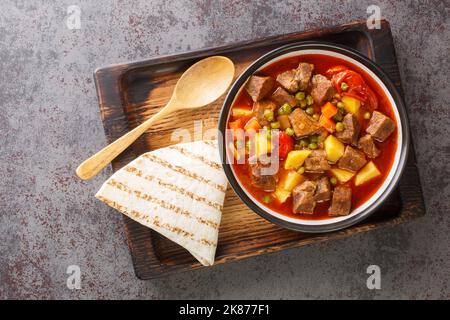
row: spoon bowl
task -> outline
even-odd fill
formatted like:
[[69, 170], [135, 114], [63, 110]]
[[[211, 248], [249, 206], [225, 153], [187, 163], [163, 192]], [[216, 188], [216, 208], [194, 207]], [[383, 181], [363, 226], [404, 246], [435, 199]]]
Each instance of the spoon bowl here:
[[182, 103], [184, 108], [196, 108], [204, 106], [213, 102], [225, 92], [231, 84], [234, 76], [234, 63], [229, 59], [222, 56], [213, 56], [196, 63], [189, 68], [181, 77], [178, 81], [173, 94], [173, 103]]

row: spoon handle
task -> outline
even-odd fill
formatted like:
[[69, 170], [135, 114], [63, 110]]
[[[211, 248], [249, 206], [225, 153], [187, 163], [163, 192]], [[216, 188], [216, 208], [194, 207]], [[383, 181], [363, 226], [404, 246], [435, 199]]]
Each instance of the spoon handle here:
[[80, 164], [76, 170], [77, 176], [83, 180], [87, 180], [92, 178], [112, 161], [136, 140], [146, 131], [150, 128], [152, 124], [164, 117], [173, 110], [168, 105], [162, 109], [152, 117], [144, 122], [140, 125], [116, 140]]

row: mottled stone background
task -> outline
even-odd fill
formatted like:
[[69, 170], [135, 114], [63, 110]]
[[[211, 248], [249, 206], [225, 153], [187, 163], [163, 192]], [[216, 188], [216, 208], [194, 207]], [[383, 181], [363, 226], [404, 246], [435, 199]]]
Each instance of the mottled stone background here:
[[[0, 251], [0, 298], [276, 298], [449, 298], [450, 236], [450, 186], [450, 117], [449, 64], [450, 44], [449, 1], [279, 1], [144, 1], [103, 0], [23, 1], [2, 0], [0, 6]], [[74, 177], [75, 167], [84, 159], [105, 145], [92, 73], [97, 66], [219, 45], [245, 40], [337, 24], [367, 17], [366, 9], [369, 4], [377, 4], [391, 24], [396, 46], [427, 207], [427, 215], [413, 222], [337, 241], [315, 245], [152, 281], [141, 281], [135, 278], [119, 214], [94, 199], [93, 195], [111, 171], [107, 170], [88, 183]], [[382, 290], [369, 291], [366, 287], [366, 266], [378, 264], [382, 271]], [[70, 291], [66, 286], [66, 267], [72, 264], [79, 265], [83, 274], [81, 290]], [[65, 23], [67, 6], [75, 4], [81, 8], [82, 30], [68, 30]]]

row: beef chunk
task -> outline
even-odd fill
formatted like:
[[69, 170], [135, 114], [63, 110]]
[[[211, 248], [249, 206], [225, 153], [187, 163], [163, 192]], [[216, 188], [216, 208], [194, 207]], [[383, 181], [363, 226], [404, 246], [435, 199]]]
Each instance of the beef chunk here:
[[346, 146], [345, 150], [343, 155], [338, 162], [338, 167], [342, 169], [348, 170], [354, 172], [356, 172], [364, 166], [367, 162], [367, 161], [363, 152], [357, 150], [349, 146]]
[[343, 126], [344, 126], [344, 130], [335, 134], [338, 139], [345, 143], [354, 145], [356, 146], [358, 141], [358, 137], [360, 132], [360, 125], [358, 121], [356, 116], [350, 113], [348, 113], [344, 118], [342, 122]]
[[273, 78], [269, 77], [259, 76], [252, 75], [249, 79], [245, 87], [246, 90], [253, 100], [255, 102], [262, 100], [265, 97], [269, 94], [272, 89], [274, 82]]
[[254, 103], [253, 108], [253, 113], [256, 118], [261, 126], [266, 126], [270, 124], [270, 123], [264, 116], [264, 111], [268, 109], [275, 111], [276, 107], [277, 107], [276, 104], [269, 100], [262, 100], [264, 101], [259, 101]]
[[317, 187], [317, 183], [313, 181], [306, 181], [301, 184], [295, 187], [292, 192], [293, 196], [293, 209], [294, 213], [313, 214], [316, 203], [314, 196]]
[[272, 165], [270, 163], [264, 164], [260, 162], [257, 162], [253, 164], [249, 164], [249, 172], [251, 180], [251, 184], [256, 187], [260, 188], [266, 191], [275, 191], [278, 180], [278, 176], [276, 171], [274, 174], [267, 174], [261, 169], [268, 168]]
[[314, 101], [317, 105], [321, 105], [325, 102], [331, 99], [335, 93], [335, 91], [332, 84], [330, 80], [329, 80], [324, 76], [319, 74], [312, 76], [312, 84], [311, 97], [312, 95]]
[[369, 125], [366, 130], [367, 133], [371, 134], [374, 139], [381, 142], [385, 141], [394, 130], [395, 128], [395, 123], [389, 118], [383, 114], [377, 111], [374, 111], [370, 120]]
[[321, 177], [317, 182], [317, 189], [316, 189], [314, 197], [317, 202], [322, 202], [329, 201], [331, 198], [331, 191], [329, 179], [326, 177]]
[[371, 135], [370, 134], [366, 134], [366, 135], [360, 138], [358, 143], [358, 147], [365, 153], [367, 157], [372, 158], [376, 158], [380, 154], [380, 150], [377, 148]]
[[296, 71], [296, 73], [295, 77], [298, 82], [299, 90], [305, 91], [309, 86], [309, 83], [311, 78], [313, 69], [314, 69], [314, 65], [307, 63], [300, 63]]
[[338, 185], [334, 190], [331, 205], [329, 209], [329, 216], [344, 216], [349, 214], [351, 209], [351, 203], [352, 191], [350, 187], [343, 185]]
[[271, 96], [271, 100], [278, 104], [280, 106], [286, 103], [293, 107], [296, 106], [297, 102], [293, 95], [290, 94], [285, 90], [281, 87], [278, 87], [275, 91]]
[[296, 93], [299, 89], [299, 85], [297, 80], [296, 79], [296, 71], [294, 68], [293, 70], [289, 70], [282, 73], [277, 76], [276, 81], [281, 84], [281, 86], [291, 93]]
[[317, 133], [321, 132], [321, 127], [319, 123], [307, 115], [304, 111], [299, 108], [297, 108], [289, 115], [289, 119], [296, 136], [299, 138], [308, 136]]
[[323, 172], [330, 169], [330, 165], [328, 163], [326, 156], [326, 152], [323, 150], [313, 150], [310, 155], [306, 158], [304, 163], [305, 165], [305, 171], [310, 172]]

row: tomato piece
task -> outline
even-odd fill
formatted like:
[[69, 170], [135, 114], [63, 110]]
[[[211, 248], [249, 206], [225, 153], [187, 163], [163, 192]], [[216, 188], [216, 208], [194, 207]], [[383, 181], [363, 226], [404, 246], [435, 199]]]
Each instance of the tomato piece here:
[[332, 84], [334, 87], [339, 93], [342, 92], [341, 85], [342, 82], [346, 75], [346, 74], [345, 70], [344, 72], [340, 72], [332, 76], [331, 80]]
[[367, 101], [370, 107], [374, 110], [378, 108], [378, 100], [374, 92], [368, 87], [367, 88]]
[[365, 87], [366, 85], [361, 75], [351, 70], [347, 70], [345, 75], [344, 80], [349, 86], [350, 87]]
[[348, 68], [346, 66], [342, 65], [337, 65], [328, 69], [325, 73], [326, 76], [331, 77], [336, 74], [346, 70], [348, 70]]
[[350, 88], [348, 91], [344, 92], [341, 93], [342, 96], [348, 96], [356, 99], [362, 101], [360, 102], [365, 102], [366, 98], [365, 97], [354, 90], [350, 90]]
[[233, 138], [236, 139], [241, 134], [238, 132], [242, 132], [243, 134], [243, 128], [244, 128], [242, 119], [240, 118], [234, 121], [230, 122], [229, 122], [228, 126], [231, 131], [232, 129], [233, 134]]
[[[347, 70], [334, 74], [331, 81], [338, 93], [344, 96], [350, 96], [355, 98], [361, 101], [366, 104], [373, 109], [377, 109], [378, 103], [377, 97], [373, 92], [367, 85], [361, 75], [354, 71], [350, 70]], [[342, 90], [341, 85], [344, 81], [348, 85], [348, 89], [346, 91]]]
[[286, 132], [281, 131], [280, 133], [279, 131], [279, 151], [278, 153], [281, 160], [286, 158], [288, 153], [294, 149], [294, 139], [285, 133]]
[[357, 73], [351, 70], [346, 70], [335, 74], [332, 78], [332, 82], [336, 90], [340, 93], [342, 92], [341, 86], [342, 82], [345, 82], [350, 88], [353, 87], [361, 87], [366, 86], [364, 81], [362, 77]]

